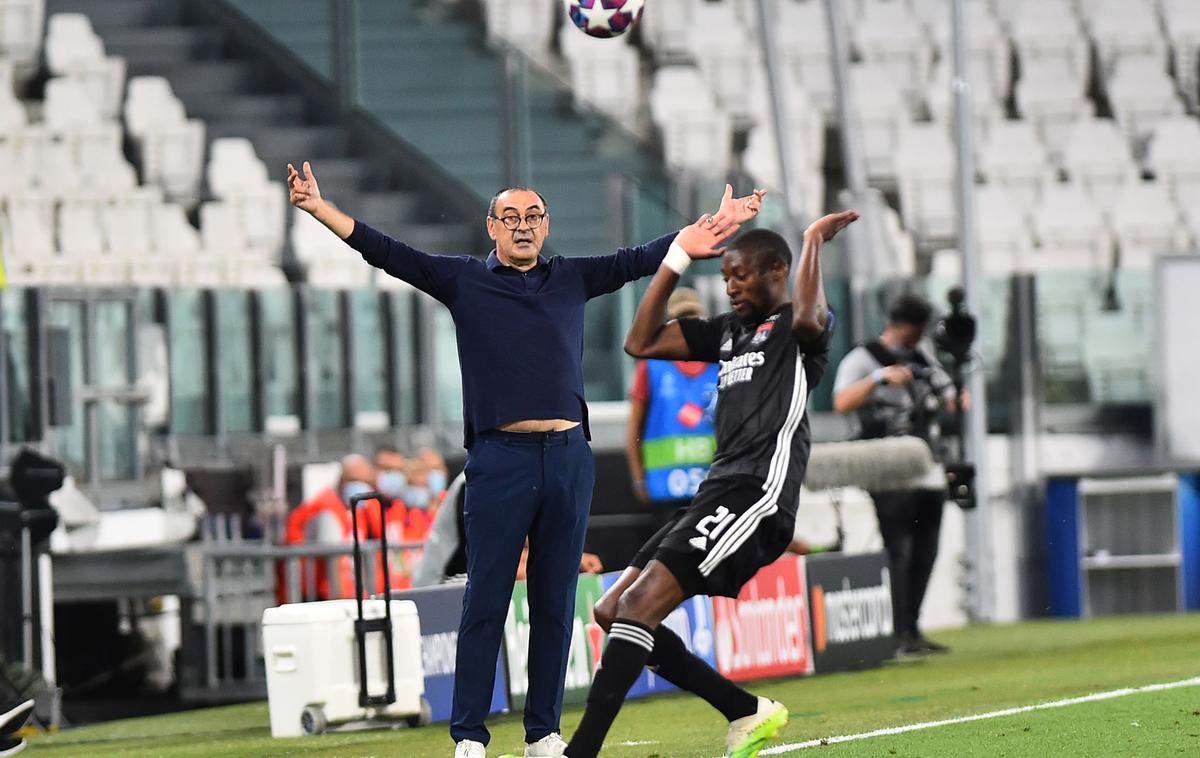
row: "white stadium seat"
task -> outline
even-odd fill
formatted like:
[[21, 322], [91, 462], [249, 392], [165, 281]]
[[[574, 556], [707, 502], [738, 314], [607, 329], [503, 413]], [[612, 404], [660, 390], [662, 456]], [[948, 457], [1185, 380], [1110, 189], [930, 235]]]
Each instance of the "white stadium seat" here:
[[1165, 67], [1167, 55], [1166, 41], [1162, 33], [1158, 16], [1152, 3], [1139, 0], [1101, 0], [1087, 3], [1083, 14], [1084, 20], [1096, 45], [1099, 70], [1102, 77], [1108, 77], [1120, 61], [1130, 58], [1145, 58]]
[[154, 188], [145, 188], [113, 198], [101, 211], [106, 246], [113, 254], [125, 256], [143, 256], [154, 251], [153, 219], [155, 210], [161, 203], [161, 196]]
[[[1003, 28], [986, 3], [978, 1], [966, 3], [967, 61], [973, 86], [985, 87], [1000, 100], [1006, 98], [1011, 88], [1013, 77], [1011, 47]], [[944, 0], [936, 0], [938, 12], [932, 26], [940, 53], [941, 65], [945, 68], [947, 81], [952, 64], [951, 12]]]
[[1034, 246], [1033, 234], [1025, 215], [1002, 186], [977, 185], [975, 193], [975, 227], [981, 262], [985, 272], [991, 274], [1025, 273], [1031, 270]]
[[900, 91], [899, 86], [891, 77], [889, 68], [864, 64], [853, 64], [850, 69], [854, 100], [862, 136], [862, 145], [869, 179], [886, 183], [895, 180], [893, 156], [899, 133], [912, 119], [910, 107]]
[[[971, 77], [969, 81], [972, 110], [972, 122], [976, 127], [977, 140], [985, 138], [994, 123], [1005, 118], [1003, 98], [994, 92], [988, 79], [980, 75], [977, 69], [971, 69]], [[933, 120], [944, 125], [948, 132], [954, 127], [954, 98], [952, 88], [952, 66], [943, 59], [935, 68], [926, 92], [926, 102]]]
[[1132, 182], [1123, 188], [1112, 211], [1112, 227], [1119, 247], [1121, 268], [1150, 269], [1156, 255], [1186, 252], [1191, 244], [1190, 236], [1182, 222], [1181, 216], [1166, 187], [1157, 182]]
[[11, 231], [11, 245], [6, 247], [6, 254], [25, 259], [40, 259], [52, 255], [56, 250], [54, 239], [55, 219], [54, 214], [55, 202], [49, 195], [23, 192], [6, 199], [7, 213]]
[[[785, 132], [798, 147], [801, 154], [808, 159], [810, 168], [819, 169], [824, 165], [825, 138], [825, 123], [819, 110], [812, 102], [802, 84], [797, 81], [793, 72], [786, 69], [776, 73], [780, 76], [779, 85]], [[750, 88], [749, 95], [750, 108], [754, 124], [774, 126], [774, 111], [766, 77], [760, 77], [756, 85]]]
[[1156, 122], [1164, 118], [1182, 114], [1184, 110], [1176, 92], [1175, 84], [1167, 74], [1164, 61], [1150, 58], [1125, 56], [1118, 61], [1114, 71], [1107, 79], [1107, 94], [1116, 117], [1127, 137], [1140, 144], [1148, 138]]
[[704, 0], [660, 0], [645, 4], [642, 18], [639, 24], [646, 45], [660, 64], [678, 63], [690, 60], [691, 50], [690, 39], [696, 10]]
[[724, 176], [728, 169], [733, 138], [732, 126], [728, 115], [718, 109], [707, 83], [696, 68], [688, 66], [667, 66], [658, 69], [650, 99], [651, 114], [662, 135], [665, 158], [669, 166], [709, 176]]
[[187, 220], [183, 207], [174, 203], [165, 203], [154, 207], [151, 222], [155, 247], [160, 254], [181, 255], [196, 253], [201, 249], [199, 232]]
[[1171, 45], [1173, 67], [1182, 95], [1194, 112], [1200, 105], [1200, 5], [1191, 0], [1162, 0], [1162, 14], [1167, 37]]
[[57, 232], [58, 248], [62, 255], [72, 258], [87, 258], [100, 255], [105, 252], [103, 228], [101, 224], [99, 209], [100, 204], [91, 198], [66, 199], [59, 205]]
[[904, 3], [887, 0], [866, 0], [852, 26], [856, 48], [861, 59], [866, 63], [886, 68], [891, 78], [901, 89], [911, 106], [915, 107], [921, 102], [932, 59], [932, 50], [928, 36], [922, 28], [917, 18]]
[[535, 59], [545, 59], [548, 53], [559, 3], [555, 0], [483, 0], [488, 42], [493, 45], [510, 45], [518, 48]]
[[[1071, 73], [1073, 80], [1082, 83], [1087, 81], [1090, 74], [1090, 47], [1073, 9], [1063, 0], [1027, 0], [1021, 4], [1011, 24], [1011, 33], [1017, 52], [1020, 69], [1024, 73], [1037, 65], [1059, 63]], [[997, 8], [1003, 8], [1005, 4], [1001, 3]]]
[[1194, 117], [1177, 116], [1157, 122], [1155, 126], [1148, 149], [1148, 165], [1154, 172], [1158, 180], [1166, 186], [1178, 206], [1186, 211], [1190, 209], [1200, 209], [1200, 121]]
[[[819, 166], [814, 166], [799, 139], [791, 142], [792, 164], [789, 171], [792, 181], [792, 191], [788, 196], [790, 210], [801, 218], [814, 218], [820, 215], [824, 199], [824, 176]], [[775, 129], [770, 123], [751, 129], [743, 156], [743, 166], [756, 180], [755, 184], [774, 189], [782, 194], [785, 190], [779, 168], [778, 150], [775, 139]]]
[[994, 124], [980, 150], [979, 157], [979, 168], [989, 183], [1004, 188], [1023, 213], [1031, 214], [1037, 205], [1043, 185], [1052, 174], [1052, 168], [1045, 147], [1031, 125], [1022, 121], [999, 121]]
[[574, 94], [585, 106], [601, 111], [624, 123], [633, 123], [641, 101], [640, 80], [640, 67], [637, 51], [629, 44], [627, 36], [606, 40], [593, 40], [578, 32], [569, 18], [565, 18], [559, 36], [561, 49], [570, 66]]
[[955, 155], [954, 146], [942, 124], [909, 124], [900, 133], [894, 155], [895, 173], [898, 179], [901, 212], [906, 226], [920, 240], [927, 242], [933, 240], [947, 241], [955, 235], [956, 213], [955, 186]]
[[743, 123], [752, 120], [751, 92], [762, 85], [764, 71], [757, 45], [753, 44], [750, 34], [731, 5], [723, 3], [705, 3], [698, 7], [690, 40], [692, 56], [709, 85], [719, 107], [737, 122]]
[[49, 80], [46, 85], [44, 111], [45, 123], [52, 128], [61, 129], [77, 126], [88, 126], [102, 122], [103, 118], [99, 106], [91, 100], [86, 88], [80, 81], [67, 77], [57, 77]]
[[47, 67], [52, 75], [58, 77], [68, 76], [81, 84], [89, 97], [105, 117], [113, 117], [119, 109], [126, 67], [123, 58], [105, 56], [103, 43], [95, 33], [87, 16], [79, 13], [56, 13], [48, 19], [45, 51]]
[[823, 2], [794, 2], [786, 0], [778, 4], [777, 49], [785, 66], [792, 71], [808, 93], [815, 106], [820, 108], [825, 119], [832, 120], [835, 107], [835, 92], [830, 55], [828, 27], [825, 15]]
[[1111, 264], [1113, 249], [1113, 240], [1100, 212], [1083, 188], [1073, 184], [1050, 183], [1043, 191], [1042, 197], [1034, 216], [1034, 227], [1040, 246], [1033, 260], [1035, 270], [1048, 271], [1096, 271], [1107, 270]]
[[1102, 211], [1109, 212], [1123, 186], [1137, 178], [1137, 167], [1133, 160], [1128, 141], [1121, 132], [1114, 121], [1106, 119], [1082, 119], [1072, 127], [1063, 156], [1063, 166], [1073, 182], [1085, 190]]
[[32, 76], [35, 72], [39, 63], [45, 16], [45, 0], [0, 0], [0, 57], [10, 59], [19, 70], [17, 76], [22, 79]]
[[1059, 160], [1067, 136], [1076, 120], [1094, 115], [1094, 105], [1085, 96], [1086, 80], [1080, 79], [1061, 59], [1023, 65], [1021, 79], [1015, 84], [1017, 111], [1034, 126], [1049, 151], [1052, 160]]

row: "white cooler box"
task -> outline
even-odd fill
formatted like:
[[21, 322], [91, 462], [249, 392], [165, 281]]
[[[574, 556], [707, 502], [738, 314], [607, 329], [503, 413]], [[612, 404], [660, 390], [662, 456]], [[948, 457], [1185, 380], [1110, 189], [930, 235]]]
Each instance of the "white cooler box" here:
[[[323, 733], [327, 725], [378, 718], [405, 719], [412, 727], [429, 723], [429, 704], [423, 700], [424, 688], [419, 620], [414, 602], [406, 600], [391, 600], [394, 671], [396, 702], [390, 705], [361, 707], [357, 643], [355, 638], [356, 600], [337, 600], [288, 604], [264, 610], [262, 624], [272, 737], [283, 737]], [[372, 632], [366, 635], [368, 694], [381, 695], [387, 691], [387, 664], [383, 633]], [[364, 619], [382, 619], [385, 609], [382, 599], [363, 600]]]

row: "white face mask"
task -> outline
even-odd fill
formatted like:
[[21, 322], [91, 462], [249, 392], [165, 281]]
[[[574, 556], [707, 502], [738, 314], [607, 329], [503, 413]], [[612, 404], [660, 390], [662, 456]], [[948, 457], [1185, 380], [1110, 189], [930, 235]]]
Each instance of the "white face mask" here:
[[372, 487], [367, 483], [360, 480], [351, 480], [342, 485], [341, 494], [343, 503], [349, 506], [353, 497], [359, 495], [372, 491]]
[[412, 486], [407, 488], [404, 498], [405, 503], [407, 506], [421, 510], [426, 510], [429, 506], [432, 498], [429, 488], [423, 487]]
[[380, 491], [393, 497], [403, 497], [407, 484], [407, 477], [403, 471], [395, 470], [384, 470], [379, 472], [377, 479], [378, 487]]
[[447, 483], [447, 477], [445, 473], [439, 470], [433, 470], [428, 473], [427, 478], [427, 486], [432, 493], [441, 493], [446, 489]]

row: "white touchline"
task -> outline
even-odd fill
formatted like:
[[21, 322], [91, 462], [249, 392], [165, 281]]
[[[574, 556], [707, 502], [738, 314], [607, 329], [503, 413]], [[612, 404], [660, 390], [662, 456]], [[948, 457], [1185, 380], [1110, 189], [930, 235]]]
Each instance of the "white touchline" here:
[[1200, 685], [1200, 675], [1189, 679], [1130, 688], [1125, 688], [1032, 705], [1011, 708], [956, 718], [891, 727], [858, 734], [837, 736], [781, 745], [762, 750], [759, 754], [764, 756], [789, 753], [809, 748], [899, 734], [938, 727], [1009, 716], [1035, 711], [1059, 708], [1131, 695]]

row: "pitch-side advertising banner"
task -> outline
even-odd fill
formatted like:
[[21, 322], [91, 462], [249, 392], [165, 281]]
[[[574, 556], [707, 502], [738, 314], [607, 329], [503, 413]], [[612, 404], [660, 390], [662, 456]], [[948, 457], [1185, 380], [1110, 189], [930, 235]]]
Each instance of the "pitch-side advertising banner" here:
[[895, 649], [891, 595], [891, 581], [885, 553], [869, 553], [850, 556], [831, 554], [808, 557], [806, 565], [812, 615], [812, 635], [816, 669], [820, 672], [861, 669], [876, 666], [891, 657]]
[[744, 586], [737, 599], [718, 597], [712, 599], [714, 617], [717, 669], [731, 680], [740, 680], [812, 673], [813, 663], [809, 630], [810, 618], [807, 601], [804, 559], [789, 555], [762, 569]]
[[[457, 637], [465, 588], [465, 584], [449, 584], [392, 593], [394, 598], [411, 600], [416, 604], [421, 630], [423, 667], [425, 679], [425, 696], [431, 705], [433, 721], [446, 721], [450, 720], [457, 647]], [[490, 712], [503, 712], [508, 707], [508, 685], [502, 659], [498, 655], [496, 681], [494, 685]]]

